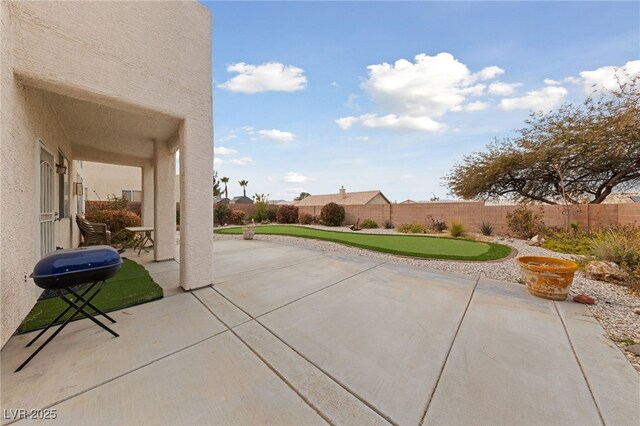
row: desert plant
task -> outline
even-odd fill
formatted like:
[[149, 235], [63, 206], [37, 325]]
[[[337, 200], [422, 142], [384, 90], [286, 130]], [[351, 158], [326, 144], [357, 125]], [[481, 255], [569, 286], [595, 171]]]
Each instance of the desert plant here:
[[493, 225], [489, 222], [482, 221], [479, 228], [480, 232], [485, 236], [491, 236], [493, 232]]
[[375, 229], [379, 228], [378, 224], [372, 219], [366, 218], [368, 219], [364, 219], [360, 226], [361, 229]]
[[425, 233], [426, 231], [426, 226], [421, 224], [403, 224], [396, 228], [397, 232], [404, 233]]
[[343, 222], [345, 218], [345, 211], [344, 207], [333, 202], [325, 204], [321, 210], [320, 218], [323, 224], [329, 226], [340, 226]]
[[86, 213], [85, 218], [90, 222], [105, 223], [111, 232], [111, 243], [115, 245], [116, 244], [125, 243], [131, 240], [133, 234], [125, 230], [126, 227], [132, 227], [141, 226], [141, 220], [140, 216], [128, 210], [122, 209], [117, 210], [96, 210]]
[[280, 205], [277, 209], [276, 219], [278, 223], [287, 224], [291, 224], [296, 223], [298, 218], [299, 212], [299, 207], [292, 205]]
[[513, 211], [506, 214], [506, 218], [508, 227], [512, 236], [522, 239], [529, 239], [536, 235], [543, 233], [545, 229], [545, 226], [542, 220], [543, 216], [542, 209], [537, 213], [523, 204]]
[[259, 223], [263, 221], [269, 221], [269, 213], [268, 194], [255, 194], [254, 199], [255, 197], [255, 212], [253, 216], [253, 220]]
[[231, 214], [231, 210], [226, 203], [216, 203], [214, 210], [214, 225], [220, 226], [224, 225], [229, 221], [229, 217]]
[[447, 226], [446, 222], [439, 220], [434, 219], [433, 216], [429, 215], [428, 217], [430, 221], [430, 228], [436, 231], [437, 232], [442, 232], [446, 230]]
[[228, 223], [236, 225], [242, 225], [245, 218], [245, 214], [243, 211], [237, 210], [233, 210], [230, 214], [228, 218]]
[[591, 254], [600, 260], [615, 262], [624, 268], [630, 270], [640, 269], [640, 230], [634, 230], [630, 227], [626, 228], [621, 227], [619, 228], [613, 228], [603, 231], [595, 232], [593, 237]]
[[569, 225], [570, 225], [570, 229], [574, 232], [578, 232], [579, 230], [579, 225], [577, 221], [571, 221]]
[[466, 234], [466, 230], [464, 226], [461, 222], [457, 221], [452, 221], [449, 228], [449, 232], [452, 237], [456, 238], [464, 236]]
[[313, 217], [311, 214], [307, 213], [300, 213], [298, 217], [298, 223], [306, 225], [309, 225], [313, 223]]
[[384, 223], [384, 228], [387, 229], [392, 229], [394, 228], [394, 224], [390, 221], [392, 220], [385, 220]]

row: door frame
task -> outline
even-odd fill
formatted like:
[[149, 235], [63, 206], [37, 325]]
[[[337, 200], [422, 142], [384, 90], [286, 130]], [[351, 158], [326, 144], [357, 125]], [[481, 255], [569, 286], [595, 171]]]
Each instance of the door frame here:
[[[40, 165], [41, 149], [45, 150], [53, 158], [54, 178], [55, 179], [55, 166], [56, 158], [52, 151], [47, 147], [41, 138], [37, 137], [35, 141], [36, 150], [35, 157], [35, 193], [34, 201], [35, 207], [35, 247], [36, 249], [34, 255], [36, 263], [41, 258], [40, 254], [42, 248], [40, 234], [41, 236], [40, 211], [41, 186]], [[56, 228], [56, 222], [54, 218], [52, 234], [54, 239], [54, 246], [55, 248]], [[56, 189], [55, 180], [54, 181], [53, 190], [54, 205], [55, 207]]]

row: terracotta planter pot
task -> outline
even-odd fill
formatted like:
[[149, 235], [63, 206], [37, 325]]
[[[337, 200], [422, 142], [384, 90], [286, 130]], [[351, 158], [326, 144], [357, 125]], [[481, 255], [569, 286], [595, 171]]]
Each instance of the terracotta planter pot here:
[[243, 239], [248, 240], [252, 240], [254, 236], [255, 232], [255, 227], [247, 227], [243, 228]]
[[572, 283], [575, 271], [579, 268], [575, 262], [556, 258], [532, 256], [524, 256], [516, 259], [521, 268], [524, 280], [528, 290], [532, 294], [539, 297], [552, 300], [565, 300], [568, 294], [570, 286]]

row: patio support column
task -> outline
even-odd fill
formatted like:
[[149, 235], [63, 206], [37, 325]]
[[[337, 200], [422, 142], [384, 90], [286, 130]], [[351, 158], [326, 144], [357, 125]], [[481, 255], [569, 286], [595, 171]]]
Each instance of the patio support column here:
[[142, 214], [142, 226], [154, 226], [154, 168], [150, 165], [148, 166], [142, 167], [142, 206], [141, 210]]
[[186, 291], [213, 284], [213, 191], [212, 187], [213, 171], [213, 132], [211, 118], [199, 120], [189, 118], [183, 122], [179, 134], [180, 166], [180, 213], [181, 223], [180, 230], [181, 234], [180, 253], [180, 284]]
[[175, 199], [175, 188], [174, 184], [175, 174], [175, 154], [168, 149], [166, 142], [162, 141], [156, 141], [154, 145], [153, 190], [154, 194], [153, 198], [154, 204], [154, 260], [159, 261], [171, 259], [175, 259], [176, 204]]

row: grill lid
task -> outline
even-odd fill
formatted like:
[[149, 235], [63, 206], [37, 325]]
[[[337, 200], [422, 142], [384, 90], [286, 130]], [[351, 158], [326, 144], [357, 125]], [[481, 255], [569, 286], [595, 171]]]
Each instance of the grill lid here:
[[111, 267], [122, 264], [120, 256], [116, 250], [110, 246], [101, 245], [99, 246], [94, 246], [60, 250], [53, 252], [42, 258], [37, 262], [31, 275], [32, 278], [41, 278], [58, 276], [78, 272], [83, 272]]

